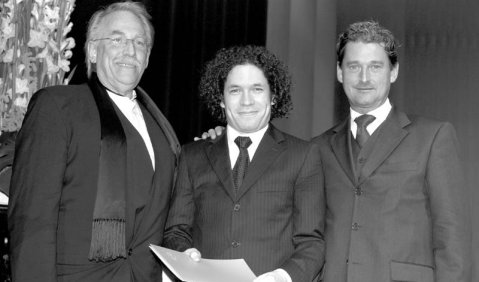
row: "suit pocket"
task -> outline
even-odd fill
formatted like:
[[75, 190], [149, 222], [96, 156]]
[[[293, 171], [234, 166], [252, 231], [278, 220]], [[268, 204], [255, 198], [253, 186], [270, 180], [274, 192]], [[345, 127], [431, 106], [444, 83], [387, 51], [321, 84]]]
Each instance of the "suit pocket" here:
[[408, 282], [434, 282], [434, 275], [433, 268], [425, 265], [420, 265], [416, 264], [406, 263], [392, 261], [390, 264], [391, 270], [391, 277], [392, 281], [401, 282], [399, 281]]
[[415, 171], [419, 168], [417, 162], [391, 162], [389, 163], [384, 163], [380, 168], [381, 172], [390, 172], [409, 171]]

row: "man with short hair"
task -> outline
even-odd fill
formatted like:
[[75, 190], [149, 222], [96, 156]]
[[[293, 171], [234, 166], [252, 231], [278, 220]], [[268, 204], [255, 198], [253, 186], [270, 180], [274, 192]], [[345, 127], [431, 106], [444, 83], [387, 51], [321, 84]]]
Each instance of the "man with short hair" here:
[[89, 78], [88, 84], [72, 86], [58, 86], [42, 89], [33, 96], [17, 139], [12, 179], [8, 221], [11, 240], [12, 275], [14, 281], [161, 281], [161, 266], [148, 248], [148, 244], [161, 244], [178, 154], [180, 150], [174, 131], [151, 99], [137, 85], [147, 65], [155, 33], [149, 21], [150, 17], [141, 3], [128, 1], [113, 4], [96, 12], [90, 20], [85, 47]]
[[325, 179], [326, 208], [326, 255], [322, 281], [329, 282], [415, 281], [428, 282], [470, 282], [470, 232], [467, 219], [468, 211], [455, 131], [449, 123], [406, 114], [391, 105], [388, 97], [391, 84], [395, 82], [398, 76], [397, 44], [391, 32], [372, 21], [354, 23], [339, 36], [337, 47], [337, 78], [342, 84], [351, 108], [349, 117], [312, 141], [319, 144]]
[[223, 122], [227, 122], [226, 133], [214, 139], [202, 140], [183, 146], [178, 175], [166, 228], [164, 245], [169, 248], [184, 251], [193, 258], [226, 259], [243, 258], [258, 277], [255, 282], [310, 282], [317, 276], [323, 263], [324, 243], [323, 236], [324, 198], [319, 150], [316, 146], [280, 131], [271, 124], [269, 120], [285, 116], [291, 108], [290, 91], [290, 78], [284, 65], [271, 53], [263, 47], [253, 46], [244, 46], [221, 49], [207, 65], [200, 84], [200, 93], [212, 115]]

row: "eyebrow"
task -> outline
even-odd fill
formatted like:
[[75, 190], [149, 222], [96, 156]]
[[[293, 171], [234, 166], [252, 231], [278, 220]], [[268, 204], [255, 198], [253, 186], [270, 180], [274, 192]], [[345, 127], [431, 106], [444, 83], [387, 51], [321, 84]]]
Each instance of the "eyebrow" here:
[[[125, 37], [126, 37], [126, 34], [120, 30], [113, 30], [110, 35], [111, 36], [115, 35], [119, 35]], [[149, 39], [144, 35], [138, 35], [134, 37], [137, 38], [143, 38], [147, 40]]]
[[111, 34], [112, 35], [121, 35], [125, 36], [125, 33], [119, 30], [113, 30]]
[[[384, 65], [385, 63], [386, 62], [375, 60], [371, 61], [366, 63], [369, 64], [379, 64]], [[356, 61], [348, 61], [344, 62], [348, 65], [357, 64], [363, 64], [359, 61], [355, 60]]]
[[[249, 86], [259, 86], [264, 87], [268, 84], [262, 84], [264, 83], [256, 82], [258, 83], [254, 83]], [[241, 87], [243, 87], [239, 84], [232, 84], [228, 86], [228, 88]]]

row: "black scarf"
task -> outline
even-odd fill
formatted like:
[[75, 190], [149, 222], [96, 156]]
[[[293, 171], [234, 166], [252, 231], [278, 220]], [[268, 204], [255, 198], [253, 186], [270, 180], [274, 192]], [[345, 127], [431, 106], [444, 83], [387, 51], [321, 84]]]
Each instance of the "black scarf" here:
[[99, 81], [95, 73], [93, 73], [89, 82], [89, 86], [93, 94], [99, 113], [101, 128], [101, 136], [99, 160], [99, 169], [97, 187], [97, 193], [93, 215], [92, 230], [92, 236], [89, 255], [89, 260], [100, 261], [110, 261], [120, 257], [126, 257], [125, 227], [126, 209], [126, 177], [127, 173], [126, 164], [126, 137], [121, 123], [117, 115], [112, 102], [107, 93], [105, 88]]

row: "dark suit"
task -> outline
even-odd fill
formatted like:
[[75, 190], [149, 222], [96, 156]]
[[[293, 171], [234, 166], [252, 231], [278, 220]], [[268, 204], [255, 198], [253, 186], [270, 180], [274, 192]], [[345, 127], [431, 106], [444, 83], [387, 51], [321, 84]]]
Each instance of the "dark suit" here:
[[[97, 189], [100, 140], [100, 125], [99, 112], [91, 91], [101, 91], [85, 84], [77, 86], [58, 86], [44, 89], [35, 94], [30, 102], [29, 109], [17, 139], [15, 160], [13, 170], [9, 211], [9, 226], [11, 238], [11, 250], [13, 277], [17, 281], [161, 281], [161, 268], [149, 250], [148, 244], [161, 244], [174, 175], [176, 159], [179, 150], [178, 143], [171, 127], [158, 109], [146, 94], [137, 88], [138, 101], [151, 122], [148, 129], [159, 133], [160, 138], [152, 140], [157, 167], [154, 173], [150, 189], [141, 191], [126, 190], [126, 242], [127, 258], [119, 258], [111, 262], [96, 262], [88, 260], [92, 231], [92, 221]], [[101, 95], [107, 95], [104, 90]]]
[[353, 139], [348, 119], [312, 140], [319, 144], [325, 177], [325, 192], [327, 196], [326, 227], [326, 258], [324, 270], [324, 282], [416, 281], [421, 282], [470, 282], [468, 277], [470, 236], [468, 232], [466, 195], [458, 156], [456, 135], [451, 124], [408, 115], [393, 109], [387, 118], [373, 134], [361, 151], [357, 162], [350, 157]]
[[243, 258], [257, 275], [279, 268], [286, 270], [294, 282], [312, 281], [322, 267], [324, 249], [323, 230], [324, 198], [318, 147], [281, 132], [270, 125], [259, 145], [250, 165], [242, 185], [235, 195], [226, 134], [214, 140], [194, 142], [183, 147], [180, 161], [179, 172], [165, 234], [165, 246], [182, 251], [191, 247], [197, 248], [202, 254], [202, 258], [221, 259]]

